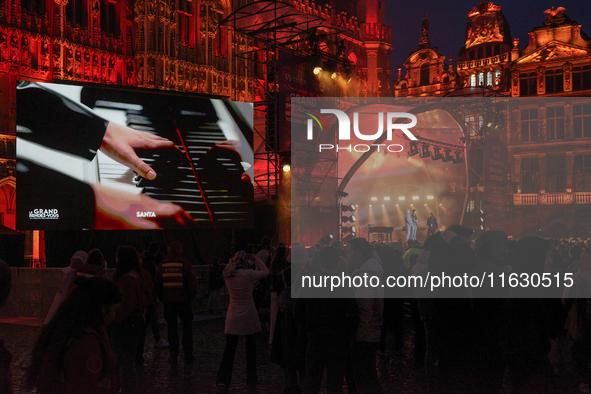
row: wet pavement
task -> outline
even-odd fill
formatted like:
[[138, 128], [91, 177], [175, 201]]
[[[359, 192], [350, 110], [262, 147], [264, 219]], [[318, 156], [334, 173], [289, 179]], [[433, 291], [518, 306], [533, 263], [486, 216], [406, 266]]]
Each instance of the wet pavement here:
[[[225, 343], [224, 334], [224, 318], [198, 317], [194, 323], [194, 345], [196, 361], [187, 366], [180, 355], [178, 367], [171, 367], [168, 361], [168, 349], [154, 348], [154, 340], [149, 329], [146, 338], [146, 347], [144, 364], [138, 367], [139, 381], [139, 393], [216, 393], [215, 382]], [[404, 354], [390, 357], [377, 357], [376, 364], [385, 393], [428, 393], [427, 385], [423, 376], [415, 365], [412, 346], [413, 333], [410, 329], [405, 331]], [[281, 368], [269, 362], [268, 334], [261, 333], [258, 337], [257, 350], [257, 365], [259, 380], [256, 387], [248, 387], [246, 383], [246, 367], [244, 339], [240, 339], [235, 360], [233, 380], [229, 389], [229, 393], [283, 393], [283, 377]], [[5, 345], [13, 355], [12, 369], [15, 393], [25, 393], [24, 384], [24, 374], [30, 359], [32, 348], [40, 331], [40, 327], [35, 327], [0, 323], [0, 338], [5, 339]], [[571, 373], [565, 373], [560, 376], [559, 381], [564, 393], [577, 393], [580, 380]], [[161, 333], [166, 339], [166, 324], [161, 324]], [[501, 393], [509, 393], [509, 388], [504, 385]]]

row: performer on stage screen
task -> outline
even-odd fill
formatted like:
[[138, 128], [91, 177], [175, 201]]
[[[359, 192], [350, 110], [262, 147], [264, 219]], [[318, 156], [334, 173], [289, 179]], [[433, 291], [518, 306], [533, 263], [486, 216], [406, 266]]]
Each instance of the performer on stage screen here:
[[432, 212], [431, 212], [429, 217], [427, 221], [427, 230], [428, 228], [427, 234], [427, 238], [432, 235], [436, 233], [438, 230], [438, 225], [437, 221]]
[[409, 239], [411, 238], [412, 228], [412, 218], [411, 214], [410, 209], [406, 209], [404, 216], [405, 218], [405, 224], [406, 238], [405, 242], [408, 243]]
[[417, 212], [416, 209], [413, 209], [412, 211], [411, 218], [412, 222], [411, 233], [411, 238], [412, 240], [416, 240], [416, 237], [418, 222]]

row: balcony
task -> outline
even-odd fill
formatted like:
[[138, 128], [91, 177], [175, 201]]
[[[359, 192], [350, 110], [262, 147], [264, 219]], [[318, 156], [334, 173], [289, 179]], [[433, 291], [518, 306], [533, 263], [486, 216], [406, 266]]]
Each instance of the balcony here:
[[551, 193], [529, 194], [525, 194], [517, 193], [513, 194], [513, 205], [557, 205], [580, 204], [591, 204], [591, 192], [563, 192], [561, 193]]
[[495, 55], [491, 57], [476, 60], [462, 61], [458, 62], [457, 67], [458, 70], [469, 69], [476, 67], [488, 66], [495, 64], [506, 63], [510, 60], [509, 53], [502, 53], [504, 54]]

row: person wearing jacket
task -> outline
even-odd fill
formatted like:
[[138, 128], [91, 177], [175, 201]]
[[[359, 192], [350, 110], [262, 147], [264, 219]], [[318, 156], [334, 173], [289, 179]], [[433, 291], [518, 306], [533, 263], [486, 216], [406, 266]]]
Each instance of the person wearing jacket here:
[[[356, 339], [352, 349], [350, 370], [347, 376], [348, 383], [352, 377], [359, 392], [368, 393], [383, 393], [375, 367], [375, 359], [381, 333], [381, 327], [383, 322], [384, 288], [380, 286], [376, 287], [368, 286], [361, 286], [354, 289], [358, 307], [360, 320], [357, 328]], [[368, 241], [362, 238], [354, 238], [349, 240], [346, 258], [349, 265], [349, 272], [353, 272], [352, 276], [368, 277], [377, 276], [382, 282], [383, 270], [381, 265], [373, 256], [372, 248]]]
[[410, 209], [406, 209], [404, 214], [406, 237], [405, 242], [407, 245], [410, 238], [411, 240], [413, 221], [411, 214]]
[[155, 285], [156, 293], [164, 305], [164, 316], [168, 326], [168, 337], [170, 357], [169, 361], [173, 366], [177, 365], [179, 352], [179, 339], [177, 318], [181, 320], [183, 332], [182, 342], [185, 362], [191, 362], [195, 360], [193, 353], [193, 338], [192, 327], [193, 317], [192, 300], [197, 296], [197, 280], [195, 271], [190, 262], [182, 257], [182, 244], [175, 240], [170, 243], [167, 258], [160, 263], [156, 272]]

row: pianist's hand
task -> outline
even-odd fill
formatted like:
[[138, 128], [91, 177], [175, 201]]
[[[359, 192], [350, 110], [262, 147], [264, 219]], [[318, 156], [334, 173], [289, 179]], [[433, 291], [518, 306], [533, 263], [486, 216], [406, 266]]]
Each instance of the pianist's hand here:
[[[103, 186], [99, 184], [91, 184], [95, 194], [95, 218], [94, 229], [147, 229], [170, 228], [195, 228], [197, 223], [184, 209], [177, 205], [167, 202], [162, 202], [141, 194], [137, 195]], [[155, 217], [143, 214], [153, 212]]]
[[156, 172], [147, 164], [139, 158], [135, 152], [135, 148], [153, 148], [172, 147], [176, 149], [176, 147], [172, 141], [149, 133], [136, 130], [113, 122], [109, 122], [100, 149], [109, 157], [125, 165], [137, 173], [144, 178], [151, 180], [156, 179]]

